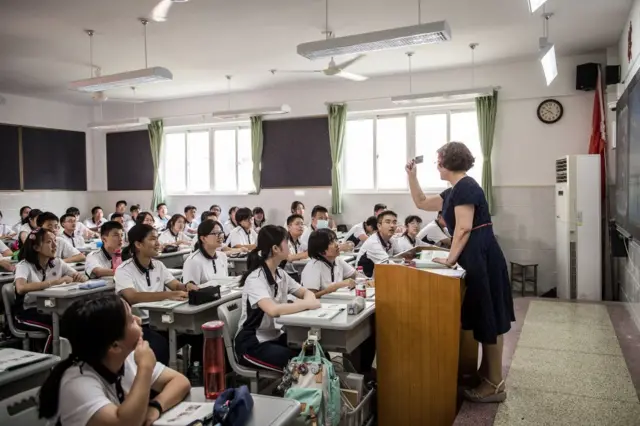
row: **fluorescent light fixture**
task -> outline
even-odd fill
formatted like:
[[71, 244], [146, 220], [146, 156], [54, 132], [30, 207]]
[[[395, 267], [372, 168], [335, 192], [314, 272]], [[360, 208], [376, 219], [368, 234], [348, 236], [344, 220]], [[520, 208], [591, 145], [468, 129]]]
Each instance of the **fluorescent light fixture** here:
[[436, 22], [379, 31], [300, 44], [297, 48], [297, 53], [309, 59], [314, 59], [331, 57], [351, 54], [355, 54], [413, 46], [438, 43], [451, 40], [451, 29], [445, 20]]
[[137, 127], [150, 124], [150, 119], [146, 117], [137, 117], [139, 118], [134, 118], [114, 120], [98, 122], [89, 123], [88, 128], [96, 130], [123, 129], [128, 128]]
[[546, 80], [547, 86], [551, 84], [558, 74], [556, 59], [556, 55], [555, 48], [554, 44], [547, 43], [541, 43], [541, 47], [540, 60]]
[[292, 110], [288, 105], [284, 104], [279, 106], [254, 108], [237, 110], [231, 110], [214, 112], [210, 115], [216, 119], [225, 120], [234, 119], [249, 118], [252, 116], [276, 115], [287, 114]]
[[422, 104], [457, 101], [472, 100], [477, 97], [493, 95], [494, 87], [485, 87], [483, 88], [479, 88], [449, 91], [405, 95], [392, 97], [391, 100], [394, 104], [404, 105], [411, 104]]
[[546, 0], [528, 0], [529, 6], [531, 13], [533, 13], [539, 9], [541, 7], [548, 1]]
[[163, 67], [153, 67], [116, 74], [96, 77], [83, 80], [74, 81], [69, 84], [69, 89], [85, 92], [96, 92], [126, 87], [135, 87], [144, 84], [167, 81], [171, 81], [173, 77], [172, 73], [167, 69]]

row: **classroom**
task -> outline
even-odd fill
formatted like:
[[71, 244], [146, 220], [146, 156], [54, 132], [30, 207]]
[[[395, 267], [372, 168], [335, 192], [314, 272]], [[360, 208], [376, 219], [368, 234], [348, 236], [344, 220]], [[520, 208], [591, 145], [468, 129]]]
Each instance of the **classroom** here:
[[640, 414], [640, 139], [636, 118], [640, 112], [640, 0], [249, 0], [230, 2], [215, 0], [3, 0], [0, 9], [0, 426], [194, 425], [253, 426], [530, 425], [637, 425]]

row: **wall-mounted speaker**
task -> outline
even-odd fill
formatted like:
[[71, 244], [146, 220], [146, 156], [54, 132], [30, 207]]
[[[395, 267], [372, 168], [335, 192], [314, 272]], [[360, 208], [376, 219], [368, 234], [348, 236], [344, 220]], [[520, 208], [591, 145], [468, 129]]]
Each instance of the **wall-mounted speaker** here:
[[595, 63], [586, 63], [577, 66], [576, 77], [576, 90], [588, 91], [592, 91], [596, 89], [597, 85], [598, 72], [598, 68], [599, 64]]
[[612, 85], [619, 84], [621, 80], [621, 68], [618, 64], [614, 66], [608, 66], [607, 65], [605, 74], [606, 76], [606, 85]]

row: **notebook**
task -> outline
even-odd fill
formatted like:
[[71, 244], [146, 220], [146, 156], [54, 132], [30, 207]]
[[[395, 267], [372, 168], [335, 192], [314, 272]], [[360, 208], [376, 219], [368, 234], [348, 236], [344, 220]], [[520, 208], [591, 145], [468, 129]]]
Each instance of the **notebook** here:
[[321, 308], [313, 310], [308, 310], [286, 315], [287, 318], [298, 318], [315, 319], [330, 320], [334, 318], [342, 312], [346, 310], [346, 304], [333, 304], [321, 303]]
[[187, 426], [206, 422], [213, 418], [213, 412], [214, 402], [206, 402], [202, 403], [198, 402], [182, 402], [166, 412], [157, 420], [152, 424], [155, 426]]

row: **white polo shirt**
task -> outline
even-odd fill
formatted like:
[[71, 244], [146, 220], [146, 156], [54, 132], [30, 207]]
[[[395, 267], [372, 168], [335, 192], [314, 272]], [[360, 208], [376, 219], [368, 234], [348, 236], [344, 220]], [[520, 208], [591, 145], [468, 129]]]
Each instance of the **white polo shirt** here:
[[96, 278], [95, 274], [93, 274], [94, 269], [97, 268], [112, 269], [112, 257], [103, 247], [99, 249], [88, 254], [86, 259], [85, 266], [85, 272], [88, 277], [92, 278]]
[[182, 232], [178, 232], [180, 233], [174, 235], [171, 230], [167, 229], [159, 235], [158, 239], [161, 244], [174, 244], [180, 241], [187, 241], [191, 240]]
[[[289, 254], [296, 254], [308, 251], [307, 245], [302, 243], [299, 239], [295, 242], [289, 237], [288, 242]], [[292, 262], [287, 262], [284, 269], [289, 274], [298, 274], [298, 273]]]
[[364, 224], [361, 222], [352, 227], [345, 236], [344, 241], [346, 242], [351, 241], [356, 248], [361, 246], [363, 242], [359, 237], [363, 235], [367, 235], [365, 231]]
[[85, 241], [83, 237], [82, 236], [78, 236], [76, 231], [73, 232], [75, 233], [71, 236], [67, 235], [64, 231], [58, 237], [62, 239], [68, 243], [73, 247], [76, 248], [81, 248], [85, 246]]
[[88, 228], [87, 227], [84, 223], [80, 221], [76, 221], [76, 227], [74, 232], [74, 236], [82, 238], [84, 243], [84, 240], [85, 234]]
[[301, 243], [302, 243], [306, 246], [308, 246], [309, 236], [310, 238], [311, 233], [318, 229], [313, 229], [313, 226], [307, 226], [309, 227], [305, 227], [304, 231], [299, 239]]
[[11, 235], [15, 233], [11, 226], [4, 224], [0, 224], [0, 235]]
[[[116, 270], [114, 277], [116, 292], [117, 294], [126, 289], [130, 288], [140, 292], [164, 292], [166, 285], [175, 280], [174, 276], [165, 266], [162, 262], [152, 259], [149, 270], [141, 265], [134, 256], [121, 264]], [[147, 310], [132, 308], [141, 319], [143, 324], [148, 323], [149, 316]]]
[[190, 238], [192, 238], [197, 235], [197, 231], [199, 224], [194, 218], [193, 222], [188, 223], [190, 222], [185, 223], [185, 234]]
[[154, 216], [155, 226], [156, 228], [160, 230], [164, 230], [169, 220], [169, 217], [167, 216], [163, 217], [165, 218], [161, 218], [158, 216]]
[[214, 258], [210, 256], [204, 250], [198, 250], [188, 256], [183, 265], [183, 270], [182, 279], [184, 283], [192, 282], [199, 286], [215, 278], [228, 277], [228, 259], [225, 253], [217, 251]]
[[[65, 276], [69, 276], [72, 277], [76, 272], [73, 268], [64, 262], [59, 258], [55, 258], [50, 261], [45, 270], [42, 270], [39, 265], [35, 265], [25, 260], [20, 261], [16, 266], [14, 281], [22, 277], [28, 283], [33, 283], [59, 279]], [[31, 297], [29, 293], [26, 292], [23, 303], [24, 309], [35, 308], [35, 299]]]
[[[111, 404], [120, 405], [115, 384], [110, 382], [99, 374], [88, 364], [84, 363], [80, 365], [73, 365], [64, 372], [60, 385], [59, 409], [58, 414], [61, 424], [65, 426], [85, 426], [94, 414], [102, 408]], [[124, 371], [121, 381], [122, 388], [125, 394], [129, 393], [137, 373], [137, 367], [134, 357], [134, 351], [125, 359]], [[152, 373], [151, 381], [152, 386], [166, 368], [162, 363], [156, 363]]]
[[74, 247], [64, 238], [60, 236], [56, 236], [56, 257], [61, 259], [65, 259], [81, 253]]
[[426, 239], [434, 244], [439, 242], [444, 239], [451, 238], [451, 236], [446, 228], [440, 228], [439, 224], [434, 220], [429, 223], [421, 229], [417, 235], [417, 240], [421, 240]]
[[101, 227], [103, 224], [107, 222], [107, 220], [103, 217], [98, 223], [94, 223], [92, 218], [89, 218], [84, 221], [84, 225], [88, 228], [92, 229]]
[[318, 291], [326, 289], [329, 284], [340, 282], [347, 278], [355, 277], [356, 271], [354, 268], [341, 258], [337, 258], [332, 266], [325, 260], [313, 259], [309, 261], [303, 270], [301, 276], [301, 282], [304, 287]]
[[131, 219], [130, 219], [126, 221], [124, 227], [126, 232], [128, 232], [132, 227], [136, 225], [136, 224], [135, 220]]
[[395, 253], [399, 253], [421, 246], [425, 246], [429, 245], [416, 238], [413, 242], [405, 233], [400, 235], [394, 235], [391, 240], [394, 252]]
[[28, 222], [20, 226], [18, 233], [19, 235], [24, 232], [25, 232], [28, 234], [35, 230], [32, 228], [31, 227], [29, 223]]
[[233, 223], [229, 218], [223, 225], [223, 230], [225, 234], [227, 236], [231, 234], [231, 233], [238, 225]]
[[383, 245], [382, 240], [377, 232], [372, 235], [364, 242], [359, 251], [356, 260], [356, 266], [364, 266], [364, 271], [367, 276], [372, 276], [373, 270], [373, 266], [369, 263], [378, 264], [387, 261], [391, 255], [399, 253], [397, 247], [394, 247], [393, 238], [389, 241], [388, 245]]
[[1, 254], [10, 249], [3, 243], [5, 242], [0, 241], [0, 256], [2, 256], [3, 255]]
[[240, 226], [239, 226], [231, 231], [227, 240], [229, 247], [233, 248], [238, 245], [248, 245], [257, 244], [257, 239], [258, 235], [252, 227], [248, 232]]
[[287, 303], [287, 296], [296, 292], [301, 286], [283, 270], [279, 267], [276, 271], [276, 286], [270, 286], [263, 268], [259, 268], [249, 274], [242, 289], [242, 312], [239, 324], [238, 334], [243, 333], [250, 333], [255, 335], [259, 343], [277, 339], [281, 335], [282, 331], [275, 323], [274, 318], [270, 316], [260, 309], [258, 302], [263, 299], [268, 298], [272, 299], [275, 303], [280, 304]]
[[[125, 223], [132, 218], [131, 217], [129, 214], [128, 214], [123, 214], [123, 218]], [[113, 213], [111, 213], [108, 218], [109, 221], [113, 219], [111, 219], [113, 215], [115, 212]]]

